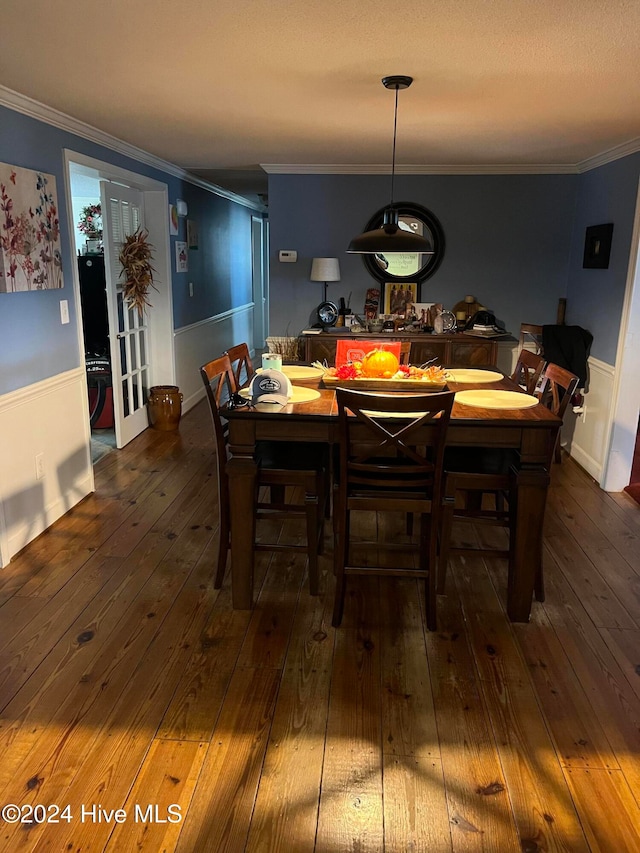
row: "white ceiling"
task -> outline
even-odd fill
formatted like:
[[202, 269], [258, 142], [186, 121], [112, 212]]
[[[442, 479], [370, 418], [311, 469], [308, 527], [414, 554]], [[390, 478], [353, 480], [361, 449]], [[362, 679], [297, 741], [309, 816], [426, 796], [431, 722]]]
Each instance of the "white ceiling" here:
[[0, 84], [55, 108], [168, 161], [216, 180], [224, 173], [238, 181], [261, 164], [387, 165], [391, 158], [394, 95], [379, 82], [387, 74], [411, 74], [416, 82], [399, 95], [397, 163], [427, 166], [573, 165], [640, 137], [640, 2], [636, 0], [434, 0], [396, 5], [385, 0], [273, 0], [269, 2], [183, 0], [178, 4], [160, 0], [111, 0], [103, 5], [67, 0], [52, 4], [47, 0], [3, 0]]

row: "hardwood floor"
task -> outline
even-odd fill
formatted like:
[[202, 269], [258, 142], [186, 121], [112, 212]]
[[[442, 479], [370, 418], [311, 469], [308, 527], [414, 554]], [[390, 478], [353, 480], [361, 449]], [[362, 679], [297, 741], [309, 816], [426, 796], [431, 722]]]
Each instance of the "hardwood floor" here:
[[[229, 575], [219, 593], [212, 588], [217, 521], [209, 416], [203, 402], [183, 418], [178, 433], [147, 431], [122, 451], [107, 455], [97, 466], [97, 491], [32, 544], [0, 573], [0, 804], [47, 807], [50, 822], [0, 823], [0, 851], [132, 851], [330, 853], [438, 853], [442, 851], [640, 851], [640, 507], [625, 494], [606, 495], [569, 459], [554, 467], [546, 525], [545, 564], [547, 600], [534, 604], [531, 623], [514, 625], [505, 616], [506, 561], [462, 558], [455, 560], [438, 607], [439, 631], [425, 632], [421, 586], [413, 580], [350, 578], [342, 627], [331, 628], [332, 586], [330, 530], [322, 563], [322, 595], [310, 597], [301, 555], [259, 553], [256, 564], [257, 607], [251, 612], [231, 610]], [[363, 517], [359, 531], [397, 538], [405, 534], [403, 518]], [[282, 538], [305, 535], [298, 521], [283, 524]], [[494, 537], [504, 532], [478, 533], [465, 525], [455, 535]]]

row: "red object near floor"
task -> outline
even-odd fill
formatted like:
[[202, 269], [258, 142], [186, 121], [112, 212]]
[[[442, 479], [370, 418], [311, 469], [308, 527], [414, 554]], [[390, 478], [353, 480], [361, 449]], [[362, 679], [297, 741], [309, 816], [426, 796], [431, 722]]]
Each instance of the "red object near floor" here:
[[[114, 411], [113, 404], [112, 387], [108, 386], [105, 390], [105, 400], [103, 409], [97, 420], [92, 424], [92, 428], [97, 429], [114, 428]], [[91, 387], [88, 389], [89, 399], [89, 411], [92, 412], [96, 404], [98, 392], [97, 387]]]

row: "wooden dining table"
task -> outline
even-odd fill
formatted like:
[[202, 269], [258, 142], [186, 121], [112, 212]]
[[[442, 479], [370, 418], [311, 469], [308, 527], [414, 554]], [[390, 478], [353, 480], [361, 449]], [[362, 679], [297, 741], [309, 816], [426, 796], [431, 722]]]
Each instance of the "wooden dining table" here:
[[[507, 610], [510, 619], [515, 622], [527, 622], [530, 615], [536, 572], [542, 558], [542, 535], [548, 486], [550, 481], [549, 460], [561, 423], [560, 419], [542, 404], [520, 409], [479, 408], [461, 403], [455, 399], [447, 436], [447, 446], [501, 448], [514, 450], [517, 461], [511, 469], [516, 496], [512, 510], [515, 514], [508, 579]], [[295, 379], [293, 385], [316, 389], [320, 395], [312, 401], [286, 404], [261, 403], [254, 407], [224, 408], [223, 415], [228, 419], [230, 456], [228, 467], [230, 501], [232, 602], [235, 609], [250, 609], [253, 604], [253, 583], [255, 527], [254, 500], [256, 485], [256, 463], [254, 459], [256, 442], [262, 440], [289, 442], [318, 442], [332, 444], [338, 441], [338, 420], [335, 387], [326, 388], [320, 377], [308, 380]], [[510, 378], [505, 377], [483, 385], [447, 381], [447, 388], [456, 392], [481, 389], [522, 391]], [[415, 437], [425, 444], [429, 443], [429, 427], [425, 426], [424, 433]]]

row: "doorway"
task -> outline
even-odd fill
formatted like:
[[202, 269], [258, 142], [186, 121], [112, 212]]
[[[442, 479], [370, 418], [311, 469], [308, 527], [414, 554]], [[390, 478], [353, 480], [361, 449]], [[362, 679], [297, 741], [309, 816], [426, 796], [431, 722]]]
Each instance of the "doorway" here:
[[[92, 456], [94, 463], [112, 448], [122, 447], [148, 426], [145, 403], [148, 390], [152, 384], [173, 384], [175, 376], [168, 225], [168, 188], [165, 184], [70, 151], [65, 151], [67, 189], [73, 221], [71, 231], [75, 236], [77, 265], [74, 277], [78, 322], [79, 343], [87, 369], [87, 416], [91, 434]], [[140, 224], [149, 231], [149, 242], [153, 246], [154, 286], [153, 306], [140, 318], [123, 304], [118, 262], [118, 244]], [[76, 227], [83, 207], [99, 202], [108, 215], [103, 216], [103, 251], [88, 253], [84, 237]], [[115, 226], [114, 213], [122, 214], [125, 207], [131, 214], [128, 230]]]
[[640, 185], [639, 181], [636, 203], [636, 207], [620, 333], [616, 355], [613, 396], [608, 431], [609, 441], [604, 473], [600, 484], [605, 491], [619, 492], [632, 482], [632, 472], [637, 441], [640, 409], [640, 384], [637, 379], [640, 372], [640, 347], [636, 344], [640, 338]]

